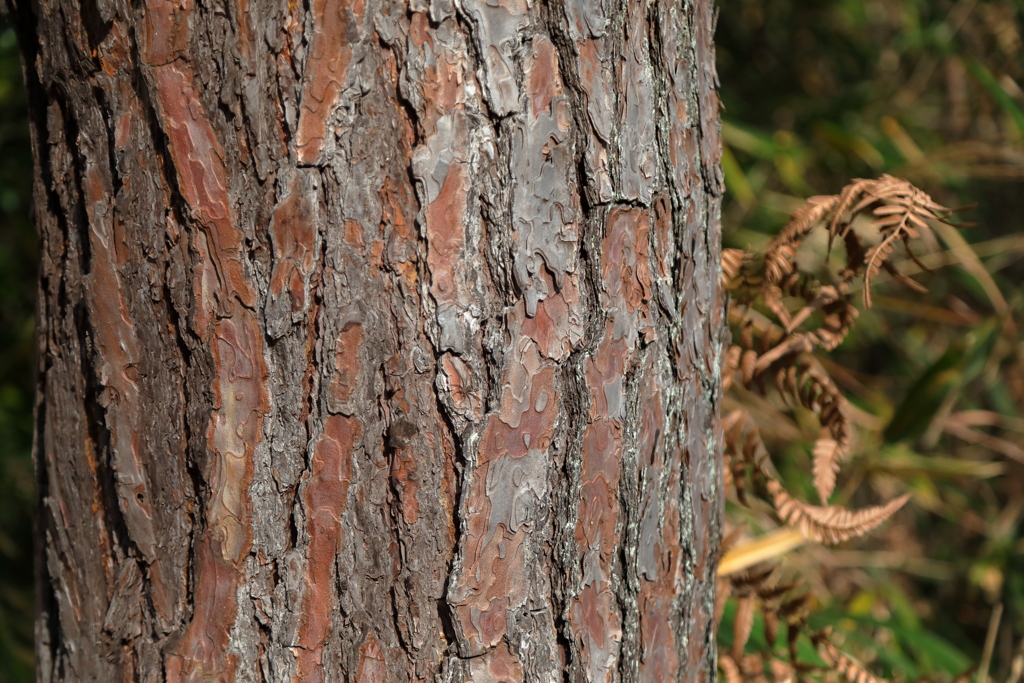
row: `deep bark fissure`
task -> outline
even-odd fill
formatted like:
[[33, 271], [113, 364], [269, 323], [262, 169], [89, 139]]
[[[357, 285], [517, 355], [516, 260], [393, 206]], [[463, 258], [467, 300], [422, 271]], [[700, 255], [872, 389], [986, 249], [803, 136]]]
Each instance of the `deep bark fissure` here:
[[[454, 489], [455, 501], [450, 518], [454, 533], [453, 537], [456, 547], [464, 534], [463, 521], [457, 512], [461, 507], [464, 496], [463, 485], [463, 475], [467, 466], [467, 460], [464, 450], [464, 438], [457, 430], [456, 426], [447, 408], [435, 393], [435, 408], [452, 440], [455, 475]], [[436, 599], [438, 617], [442, 627], [446, 655], [458, 657], [457, 636], [454, 623], [455, 617], [446, 598], [448, 594], [456, 560], [456, 555], [452, 553], [445, 566], [445, 577], [442, 588], [442, 596]], [[441, 355], [431, 343], [436, 367], [441, 361]]]
[[[110, 441], [109, 432], [104, 423], [104, 414], [93, 383], [85, 382], [85, 392], [87, 437], [93, 446], [96, 465], [98, 491], [103, 503], [101, 510], [104, 528], [109, 546], [119, 561], [123, 561], [124, 557], [134, 558], [137, 552], [133, 545], [118, 503], [115, 481], [116, 474], [110, 460], [109, 445]], [[96, 377], [96, 371], [91, 358], [93, 350], [87, 330], [84, 303], [77, 305], [80, 360], [83, 373], [86, 377]]]

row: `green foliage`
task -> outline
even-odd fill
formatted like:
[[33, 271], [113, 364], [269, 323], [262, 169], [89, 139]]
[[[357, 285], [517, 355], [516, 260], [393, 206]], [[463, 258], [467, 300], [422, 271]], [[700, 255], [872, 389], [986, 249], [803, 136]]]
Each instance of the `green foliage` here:
[[968, 334], [955, 338], [939, 359], [925, 369], [911, 385], [883, 433], [884, 442], [893, 443], [908, 439], [917, 439], [921, 437], [953, 393], [980, 373], [991, 353], [1000, 331], [999, 321], [989, 320]]

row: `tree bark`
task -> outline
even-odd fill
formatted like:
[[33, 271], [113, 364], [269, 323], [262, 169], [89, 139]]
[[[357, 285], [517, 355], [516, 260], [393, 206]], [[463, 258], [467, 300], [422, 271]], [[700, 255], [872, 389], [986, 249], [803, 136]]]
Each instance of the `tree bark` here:
[[35, 153], [35, 212], [42, 245], [36, 457], [41, 500], [39, 515], [38, 680], [43, 681], [705, 681], [714, 677], [714, 574], [722, 511], [718, 414], [722, 316], [719, 270], [719, 144], [710, 0], [429, 0], [239, 0], [207, 4], [194, 0], [8, 0], [25, 58]]

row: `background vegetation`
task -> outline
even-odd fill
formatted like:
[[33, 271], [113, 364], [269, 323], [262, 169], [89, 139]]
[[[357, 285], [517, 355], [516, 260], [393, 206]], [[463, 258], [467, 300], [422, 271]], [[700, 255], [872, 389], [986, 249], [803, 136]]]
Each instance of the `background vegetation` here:
[[33, 680], [32, 655], [33, 632], [32, 547], [32, 513], [34, 485], [30, 452], [32, 437], [34, 310], [37, 253], [30, 213], [32, 166], [25, 96], [15, 34], [8, 26], [0, 22], [0, 683], [21, 683]]
[[[853, 404], [857, 430], [853, 458], [844, 466], [833, 503], [860, 508], [912, 491], [913, 501], [867, 540], [828, 548], [808, 544], [780, 558], [783, 575], [803, 577], [813, 591], [811, 625], [835, 627], [834, 640], [880, 675], [899, 680], [949, 680], [980, 661], [994, 606], [1006, 606], [994, 638], [993, 676], [1004, 681], [1024, 632], [1024, 419], [1024, 351], [1019, 334], [1024, 306], [1024, 101], [1021, 32], [1024, 4], [1021, 0], [734, 0], [721, 3], [717, 34], [726, 151], [724, 159], [728, 198], [723, 215], [727, 246], [760, 250], [807, 196], [836, 193], [851, 179], [888, 173], [909, 179], [947, 207], [977, 202], [977, 208], [961, 215], [975, 226], [942, 233], [921, 251], [932, 273], [924, 273], [908, 258], [899, 268], [931, 289], [923, 295], [878, 277], [873, 309], [863, 312], [846, 343], [821, 359]], [[763, 435], [788, 488], [814, 501], [809, 459], [818, 424], [799, 411], [750, 399]], [[774, 529], [771, 515], [729, 503], [729, 517], [749, 537]], [[824, 261], [824, 239], [806, 253], [808, 265]], [[729, 646], [732, 606], [727, 608], [721, 642]]]
[[[723, 216], [727, 246], [761, 248], [806, 196], [836, 193], [849, 179], [889, 173], [908, 178], [945, 205], [979, 204], [967, 217], [978, 224], [934, 248], [924, 260], [936, 272], [915, 277], [931, 288], [924, 296], [880, 280], [873, 310], [865, 312], [850, 339], [824, 362], [857, 407], [858, 439], [853, 460], [845, 465], [835, 501], [862, 507], [910, 489], [914, 500], [870, 540], [829, 549], [807, 545], [783, 557], [783, 571], [799, 572], [816, 592], [812, 622], [833, 624], [844, 648], [871, 665], [878, 674], [901, 679], [949, 679], [979, 660], [994, 604], [1005, 604], [1005, 615], [997, 632], [993, 671], [1002, 681], [1024, 629], [1024, 439], [1024, 368], [1018, 331], [1024, 306], [1024, 63], [1021, 40], [1024, 0], [722, 0], [718, 25], [718, 60], [724, 111], [725, 166], [728, 196]], [[31, 681], [32, 329], [36, 253], [29, 212], [31, 163], [23, 92], [14, 34], [0, 24], [0, 683]], [[816, 429], [801, 415], [764, 402], [762, 431], [791, 490], [812, 494], [807, 465]], [[730, 518], [752, 536], [772, 530], [771, 516], [730, 506]]]

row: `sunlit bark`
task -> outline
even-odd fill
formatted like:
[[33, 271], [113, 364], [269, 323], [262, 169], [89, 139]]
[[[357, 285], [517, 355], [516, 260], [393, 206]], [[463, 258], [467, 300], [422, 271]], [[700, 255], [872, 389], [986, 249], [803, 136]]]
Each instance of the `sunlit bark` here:
[[209, 5], [191, 0], [9, 0], [25, 54], [36, 154], [36, 216], [42, 243], [37, 460], [40, 486], [39, 673], [40, 681], [706, 681], [714, 675], [713, 576], [721, 525], [718, 410], [721, 316], [718, 220], [721, 186], [710, 2], [703, 0], [596, 2], [503, 0], [313, 0], [309, 3], [244, 0]]

